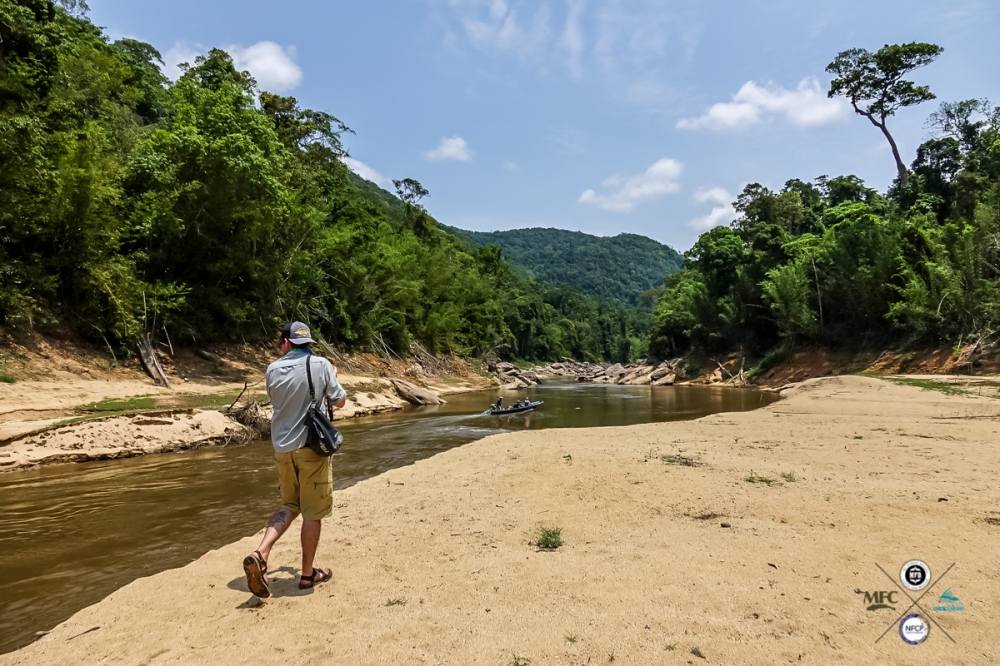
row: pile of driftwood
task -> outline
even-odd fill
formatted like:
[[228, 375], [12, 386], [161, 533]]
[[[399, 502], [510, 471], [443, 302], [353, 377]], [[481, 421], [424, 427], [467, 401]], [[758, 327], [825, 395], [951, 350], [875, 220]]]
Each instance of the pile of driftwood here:
[[271, 431], [271, 417], [268, 411], [260, 402], [251, 398], [244, 405], [236, 406], [248, 388], [249, 384], [245, 382], [243, 390], [224, 412], [227, 416], [247, 428], [250, 433], [250, 439], [259, 439], [269, 436]]
[[252, 399], [244, 404], [227, 411], [226, 415], [249, 429], [252, 435], [251, 439], [258, 439], [266, 437], [270, 435], [271, 427], [271, 419], [267, 410], [257, 401]]

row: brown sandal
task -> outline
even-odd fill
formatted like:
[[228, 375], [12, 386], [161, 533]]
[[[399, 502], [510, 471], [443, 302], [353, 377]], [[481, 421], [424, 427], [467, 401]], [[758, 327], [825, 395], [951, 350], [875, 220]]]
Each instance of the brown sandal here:
[[258, 551], [255, 551], [243, 559], [243, 567], [246, 575], [248, 588], [252, 593], [261, 598], [267, 598], [271, 596], [270, 588], [266, 577], [267, 567], [267, 563]]
[[324, 569], [314, 566], [312, 574], [308, 576], [302, 575], [299, 582], [298, 586], [300, 590], [309, 589], [313, 588], [316, 585], [329, 581], [332, 577], [332, 571], [328, 569]]

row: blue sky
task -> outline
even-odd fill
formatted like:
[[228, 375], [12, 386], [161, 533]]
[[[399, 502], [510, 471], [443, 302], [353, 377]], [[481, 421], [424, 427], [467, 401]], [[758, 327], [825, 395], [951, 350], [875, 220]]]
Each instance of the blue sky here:
[[[279, 3], [242, 0], [139, 2], [132, 0], [90, 0], [90, 17], [113, 37], [128, 36], [153, 43], [163, 54], [168, 68], [213, 46], [228, 48], [266, 89], [295, 95], [304, 106], [333, 112], [358, 133], [346, 140], [356, 168], [391, 189], [391, 178], [416, 177], [431, 191], [426, 206], [442, 223], [479, 230], [550, 226], [609, 236], [624, 231], [647, 235], [684, 251], [710, 225], [729, 222], [728, 204], [745, 183], [756, 181], [777, 189], [788, 179], [853, 173], [882, 190], [896, 173], [889, 149], [878, 131], [841, 104], [827, 101], [825, 65], [841, 50], [852, 47], [877, 48], [888, 42], [931, 41], [946, 49], [938, 61], [912, 75], [946, 101], [985, 96], [1000, 104], [1000, 23], [997, 5], [986, 0], [860, 2], [855, 0], [757, 3], [727, 2], [444, 0]], [[902, 111], [890, 124], [907, 162], [928, 132], [923, 123], [938, 102]]]

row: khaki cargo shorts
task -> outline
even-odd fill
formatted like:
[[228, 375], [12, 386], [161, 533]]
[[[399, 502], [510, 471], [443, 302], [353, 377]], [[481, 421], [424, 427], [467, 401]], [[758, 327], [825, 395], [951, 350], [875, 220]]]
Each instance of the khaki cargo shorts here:
[[332, 514], [332, 469], [330, 457], [321, 457], [306, 446], [289, 453], [275, 453], [280, 492], [282, 504], [297, 513], [301, 513], [304, 519], [322, 519]]

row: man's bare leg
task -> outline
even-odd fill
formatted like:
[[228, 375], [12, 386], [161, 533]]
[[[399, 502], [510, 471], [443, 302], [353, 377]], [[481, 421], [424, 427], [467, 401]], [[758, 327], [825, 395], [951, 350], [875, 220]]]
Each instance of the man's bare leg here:
[[298, 514], [287, 507], [283, 506], [273, 514], [269, 520], [262, 540], [257, 550], [263, 559], [267, 562], [272, 547], [285, 532], [297, 516]]
[[303, 518], [301, 532], [302, 562], [302, 567], [301, 571], [303, 576], [309, 576], [313, 574], [313, 565], [320, 538], [322, 521], [319, 519], [307, 519]]

